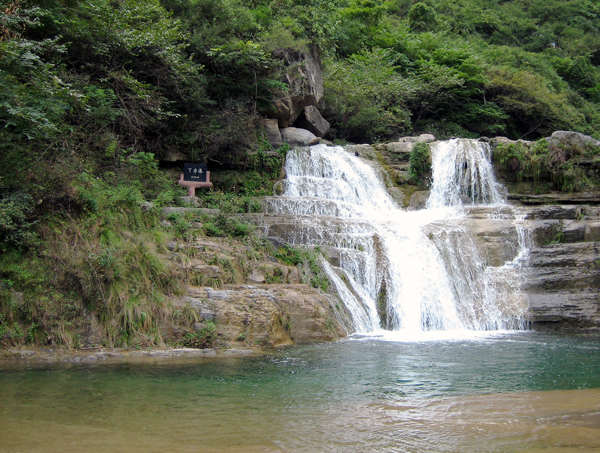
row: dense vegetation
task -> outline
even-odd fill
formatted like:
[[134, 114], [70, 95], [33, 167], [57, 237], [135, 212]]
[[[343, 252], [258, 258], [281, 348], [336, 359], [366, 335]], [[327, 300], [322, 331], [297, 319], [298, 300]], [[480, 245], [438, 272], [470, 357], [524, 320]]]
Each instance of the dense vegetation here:
[[[538, 138], [558, 129], [571, 129], [598, 137], [600, 122], [600, 4], [592, 0], [426, 0], [295, 0], [87, 0], [1, 0], [0, 13], [0, 339], [72, 344], [75, 323], [92, 312], [115, 344], [143, 330], [150, 344], [156, 342], [154, 312], [169, 311], [164, 298], [177, 291], [177, 279], [159, 257], [170, 234], [159, 225], [158, 208], [174, 203], [182, 192], [157, 167], [162, 156], [173, 151], [213, 163], [234, 162], [248, 172], [241, 185], [232, 180], [230, 186], [243, 195], [264, 194], [266, 181], [277, 177], [281, 158], [264, 142], [259, 119], [275, 115], [274, 101], [287, 90], [281, 75], [288, 69], [279, 51], [319, 49], [325, 74], [324, 116], [333, 124], [332, 139], [375, 142], [403, 134], [429, 132], [439, 136], [506, 135], [513, 138]], [[223, 219], [213, 222], [208, 234], [220, 234], [226, 226]]]

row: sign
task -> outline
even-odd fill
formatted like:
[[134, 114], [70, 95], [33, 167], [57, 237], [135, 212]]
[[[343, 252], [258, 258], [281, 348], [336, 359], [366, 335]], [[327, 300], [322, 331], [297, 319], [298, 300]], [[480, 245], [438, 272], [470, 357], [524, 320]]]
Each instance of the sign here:
[[207, 178], [207, 168], [206, 164], [201, 164], [185, 163], [184, 166], [184, 181], [206, 182]]

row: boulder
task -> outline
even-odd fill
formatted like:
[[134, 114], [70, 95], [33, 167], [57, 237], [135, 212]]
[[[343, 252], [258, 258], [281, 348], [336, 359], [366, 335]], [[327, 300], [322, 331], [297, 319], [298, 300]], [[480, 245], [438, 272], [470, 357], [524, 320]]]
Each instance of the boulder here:
[[286, 69], [280, 78], [288, 87], [287, 92], [281, 92], [280, 100], [276, 104], [279, 127], [291, 127], [305, 106], [311, 105], [315, 106], [319, 104], [323, 96], [323, 76], [319, 53], [316, 47], [312, 47], [307, 51], [298, 51], [283, 49], [274, 52], [275, 56], [282, 60]]
[[322, 117], [318, 109], [314, 106], [310, 105], [305, 107], [296, 121], [294, 126], [308, 130], [318, 137], [324, 137], [330, 129], [330, 123]]
[[591, 137], [577, 132], [569, 131], [554, 131], [550, 137], [546, 139], [550, 145], [566, 148], [583, 149], [590, 147], [600, 147], [600, 141], [597, 140]]
[[280, 132], [277, 119], [264, 119], [263, 123], [268, 142], [274, 147], [279, 147], [283, 144], [283, 140]]
[[311, 132], [305, 129], [292, 127], [288, 127], [281, 129], [282, 140], [292, 146], [309, 146], [314, 145], [319, 143], [320, 139]]
[[436, 141], [436, 137], [432, 134], [422, 134], [415, 138], [416, 143], [417, 142], [421, 142], [430, 143]]
[[408, 161], [408, 158], [413, 148], [415, 143], [430, 143], [436, 141], [435, 135], [429, 134], [422, 134], [418, 136], [408, 136], [399, 138], [397, 142], [392, 142], [380, 145], [384, 150], [394, 154], [396, 158]]

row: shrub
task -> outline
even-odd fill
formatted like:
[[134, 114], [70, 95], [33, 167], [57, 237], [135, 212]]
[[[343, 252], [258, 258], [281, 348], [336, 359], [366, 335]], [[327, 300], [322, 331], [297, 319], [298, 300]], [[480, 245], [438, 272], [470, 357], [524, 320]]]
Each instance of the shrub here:
[[18, 192], [0, 199], [0, 251], [5, 252], [11, 248], [24, 249], [32, 245], [37, 236], [33, 228], [36, 223], [33, 217], [35, 205], [34, 200], [28, 195], [22, 192]]
[[416, 185], [421, 185], [423, 182], [423, 178], [431, 171], [430, 152], [430, 146], [426, 143], [420, 142], [415, 144], [409, 158], [409, 173], [412, 183]]
[[240, 237], [247, 237], [253, 230], [252, 226], [234, 217], [228, 216], [224, 214], [220, 214], [210, 219], [212, 220], [205, 221], [204, 226], [206, 236], [219, 237], [224, 237], [228, 236], [241, 238]]
[[215, 324], [211, 321], [206, 321], [198, 331], [194, 332], [189, 332], [183, 337], [182, 344], [187, 347], [203, 349], [210, 348], [216, 344], [217, 336], [217, 332]]

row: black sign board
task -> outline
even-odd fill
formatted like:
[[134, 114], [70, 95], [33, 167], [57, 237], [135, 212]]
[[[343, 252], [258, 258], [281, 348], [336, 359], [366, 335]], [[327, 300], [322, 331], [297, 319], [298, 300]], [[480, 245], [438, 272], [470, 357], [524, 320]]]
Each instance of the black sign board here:
[[206, 182], [207, 178], [206, 179], [207, 173], [206, 175], [207, 169], [206, 164], [202, 164], [186, 163], [184, 166], [184, 181]]

